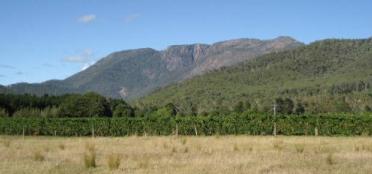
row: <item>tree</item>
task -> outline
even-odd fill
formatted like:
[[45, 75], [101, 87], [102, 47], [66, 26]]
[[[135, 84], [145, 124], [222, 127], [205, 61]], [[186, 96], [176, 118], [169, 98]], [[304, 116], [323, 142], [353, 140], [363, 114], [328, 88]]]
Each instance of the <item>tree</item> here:
[[0, 108], [0, 117], [8, 117], [9, 116], [7, 112], [4, 108]]
[[19, 110], [18, 109], [15, 113], [14, 112], [12, 116], [15, 117], [39, 117], [40, 115], [40, 110], [33, 108], [23, 108]]
[[305, 108], [302, 103], [298, 102], [296, 105], [295, 112], [295, 114], [301, 114], [305, 113]]
[[84, 95], [72, 95], [66, 98], [63, 102], [60, 108], [60, 115], [63, 117], [88, 117], [111, 116], [111, 111], [108, 103], [106, 99], [103, 97], [95, 93], [88, 93]]
[[169, 103], [163, 107], [158, 109], [155, 113], [156, 116], [176, 116], [177, 114], [177, 110], [176, 106], [172, 103]]
[[245, 108], [246, 110], [250, 110], [252, 106], [250, 102], [248, 100], [246, 101], [245, 102]]
[[364, 110], [364, 111], [368, 112], [371, 112], [372, 110], [368, 105], [365, 105]]
[[292, 114], [293, 112], [294, 104], [292, 100], [288, 98], [284, 99], [280, 98], [277, 98], [275, 101], [275, 102], [277, 106], [277, 111], [278, 113], [287, 114]]
[[245, 108], [244, 109], [244, 105], [242, 101], [238, 101], [240, 102], [236, 103], [233, 110], [235, 111], [233, 112], [240, 113], [244, 112]]
[[88, 107], [88, 111], [87, 116], [92, 117], [106, 116], [111, 116], [111, 111], [108, 102], [105, 97], [102, 96], [98, 94], [92, 92], [85, 94], [83, 97], [87, 103]]
[[335, 108], [337, 112], [350, 112], [352, 110], [350, 106], [346, 101], [345, 97], [342, 97], [342, 98], [336, 101], [335, 104]]
[[62, 117], [88, 117], [88, 103], [83, 96], [79, 95], [71, 95], [67, 97], [66, 97], [61, 106], [60, 109], [59, 115]]
[[133, 117], [135, 116], [133, 108], [132, 109], [129, 105], [121, 103], [122, 104], [118, 104], [115, 108], [113, 112], [113, 117]]
[[43, 117], [49, 117], [53, 118], [58, 117], [59, 112], [59, 108], [55, 107], [48, 107], [42, 110], [41, 111], [40, 116]]

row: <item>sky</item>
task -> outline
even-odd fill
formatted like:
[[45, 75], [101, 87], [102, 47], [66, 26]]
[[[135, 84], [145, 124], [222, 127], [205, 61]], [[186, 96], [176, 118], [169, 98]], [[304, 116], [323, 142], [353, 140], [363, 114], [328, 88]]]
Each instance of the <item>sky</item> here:
[[88, 67], [98, 60], [113, 52], [122, 50], [149, 47], [161, 50], [175, 44], [208, 43], [237, 38], [248, 38], [269, 39], [281, 36], [290, 36], [305, 43], [328, 38], [368, 38], [372, 36], [372, 0], [220, 0], [95, 0], [0, 0], [0, 84], [7, 85], [22, 82], [35, 83], [53, 79], [63, 79]]

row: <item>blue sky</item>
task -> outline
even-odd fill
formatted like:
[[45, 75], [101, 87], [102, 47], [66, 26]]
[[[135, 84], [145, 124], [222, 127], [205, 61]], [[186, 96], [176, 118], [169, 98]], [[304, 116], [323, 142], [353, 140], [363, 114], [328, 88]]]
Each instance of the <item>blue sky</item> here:
[[366, 38], [372, 36], [372, 1], [368, 0], [351, 1], [347, 0], [214, 0], [97, 0], [0, 0], [0, 84], [6, 85], [18, 82], [40, 82], [50, 79], [63, 79], [83, 69], [111, 52], [128, 49], [147, 47], [158, 49], [163, 49], [172, 44], [207, 43], [236, 38], [251, 38], [268, 39], [283, 35], [290, 36], [306, 43], [327, 38]]

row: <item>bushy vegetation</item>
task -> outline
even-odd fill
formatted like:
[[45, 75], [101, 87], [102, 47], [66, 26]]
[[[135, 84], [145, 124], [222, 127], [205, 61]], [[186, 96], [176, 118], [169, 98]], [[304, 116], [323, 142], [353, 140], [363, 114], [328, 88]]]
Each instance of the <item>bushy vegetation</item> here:
[[233, 114], [222, 116], [206, 116], [182, 117], [178, 116], [146, 117], [138, 117], [132, 118], [128, 117], [120, 118], [25, 118], [0, 118], [0, 134], [15, 135], [21, 135], [24, 130], [26, 135], [48, 135], [69, 136], [88, 136], [92, 135], [93, 131], [96, 136], [116, 136], [139, 135], [172, 135], [176, 134], [181, 135], [228, 135], [233, 134], [262, 135], [271, 135], [273, 132], [273, 126], [275, 122], [277, 126], [277, 134], [282, 135], [315, 135], [317, 131], [319, 135], [326, 135], [328, 136], [341, 135], [349, 136], [354, 135], [372, 135], [372, 114], [336, 114], [314, 115], [279, 115], [275, 118], [269, 114], [245, 112], [241, 114]]

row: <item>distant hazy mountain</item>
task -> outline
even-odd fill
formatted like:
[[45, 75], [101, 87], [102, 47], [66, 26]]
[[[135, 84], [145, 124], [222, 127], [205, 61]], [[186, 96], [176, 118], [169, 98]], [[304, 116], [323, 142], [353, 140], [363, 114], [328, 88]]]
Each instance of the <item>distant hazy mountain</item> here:
[[87, 69], [61, 81], [53, 80], [38, 84], [32, 84], [20, 83], [9, 86], [8, 89], [16, 93], [30, 93], [39, 95], [48, 94], [56, 95], [74, 92], [78, 93], [90, 91], [94, 91], [109, 97], [131, 99], [143, 96], [156, 89], [184, 79], [226, 66], [230, 66], [249, 59], [268, 53], [281, 51], [304, 45], [303, 44], [289, 37], [280, 37], [270, 40], [246, 39], [239, 39], [220, 42], [210, 45], [205, 44], [177, 45], [171, 46], [164, 50], [159, 51], [149, 48], [122, 51], [113, 53], [102, 59], [92, 66]]

